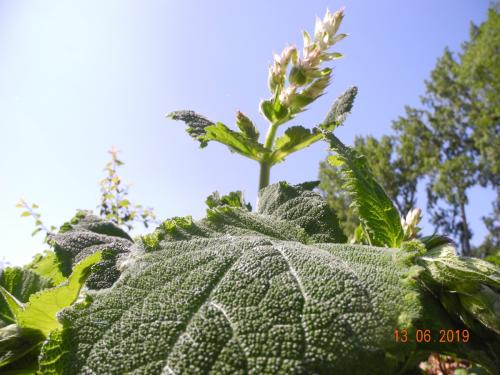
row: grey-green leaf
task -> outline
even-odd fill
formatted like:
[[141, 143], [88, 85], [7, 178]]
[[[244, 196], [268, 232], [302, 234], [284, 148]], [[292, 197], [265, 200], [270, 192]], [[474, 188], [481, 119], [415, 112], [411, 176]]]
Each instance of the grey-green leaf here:
[[40, 360], [42, 373], [77, 374], [120, 374], [124, 373], [151, 374], [191, 373], [196, 374], [279, 374], [283, 373], [348, 374], [395, 374], [417, 366], [420, 359], [435, 351], [451, 353], [479, 362], [491, 370], [497, 366], [494, 349], [499, 336], [484, 337], [472, 332], [468, 343], [418, 343], [413, 340], [403, 344], [394, 342], [394, 328], [407, 329], [409, 337], [415, 337], [415, 329], [424, 327], [438, 333], [440, 329], [464, 329], [443, 308], [434, 294], [444, 287], [439, 277], [430, 277], [436, 282], [423, 284], [425, 268], [414, 264], [426, 249], [420, 242], [406, 243], [401, 249], [319, 242], [324, 240], [328, 231], [313, 229], [314, 217], [323, 217], [320, 197], [310, 190], [314, 185], [292, 186], [281, 183], [261, 191], [259, 213], [228, 205], [214, 205], [205, 219], [195, 222], [188, 218], [176, 218], [166, 221], [142, 243], [146, 251], [135, 252], [118, 281], [110, 288], [91, 294], [85, 302], [63, 311], [59, 316], [64, 328], [53, 333], [42, 349]]
[[103, 260], [94, 267], [95, 270], [88, 279], [86, 285], [92, 289], [99, 289], [111, 286], [119, 276], [119, 272], [116, 267], [117, 258], [125, 255], [129, 253], [133, 244], [132, 240], [129, 235], [117, 226], [87, 212], [83, 211], [75, 216], [70, 222], [64, 224], [58, 233], [49, 237], [60, 262], [62, 274], [67, 277], [71, 272], [73, 266], [84, 259], [88, 256], [98, 251], [103, 251]]
[[353, 86], [348, 89], [336, 99], [324, 120], [322, 126], [325, 130], [332, 131], [337, 127], [343, 124], [346, 119], [348, 114], [351, 112], [358, 90], [356, 86]]
[[207, 145], [207, 141], [203, 139], [205, 132], [206, 127], [215, 124], [202, 115], [190, 110], [181, 110], [179, 111], [174, 111], [166, 116], [174, 120], [179, 120], [185, 122], [187, 126], [186, 130], [189, 135], [200, 142], [201, 147], [205, 147]]

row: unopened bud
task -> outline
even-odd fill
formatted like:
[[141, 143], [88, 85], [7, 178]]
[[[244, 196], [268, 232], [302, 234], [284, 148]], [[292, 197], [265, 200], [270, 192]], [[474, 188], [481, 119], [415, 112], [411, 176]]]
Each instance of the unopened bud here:
[[248, 138], [255, 140], [257, 140], [259, 136], [259, 132], [258, 131], [251, 120], [245, 115], [241, 112], [237, 110], [236, 117], [236, 122], [238, 127], [244, 135]]

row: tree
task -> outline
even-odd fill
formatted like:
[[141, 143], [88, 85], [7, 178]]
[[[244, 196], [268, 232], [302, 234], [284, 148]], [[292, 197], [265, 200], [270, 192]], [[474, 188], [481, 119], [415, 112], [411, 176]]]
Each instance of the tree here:
[[477, 184], [479, 176], [479, 151], [472, 140], [471, 135], [476, 128], [469, 115], [471, 107], [471, 97], [470, 88], [459, 79], [459, 62], [449, 49], [445, 49], [443, 56], [439, 59], [426, 84], [426, 93], [422, 98], [422, 102], [427, 108], [428, 123], [437, 146], [433, 155], [433, 167], [429, 174], [427, 186], [428, 206], [432, 221], [437, 228], [453, 235], [460, 241], [462, 253], [467, 254], [471, 252], [470, 240], [472, 235], [466, 212], [466, 207], [468, 203], [468, 190]]
[[[477, 186], [498, 188], [500, 184], [500, 84], [500, 25], [499, 4], [490, 7], [487, 20], [479, 26], [471, 25], [470, 40], [462, 45], [461, 53], [455, 54], [446, 48], [426, 83], [426, 91], [422, 98], [423, 109], [405, 108], [406, 114], [393, 122], [394, 135], [384, 136], [379, 140], [369, 137], [356, 137], [355, 148], [367, 157], [373, 172], [403, 215], [416, 204], [417, 183], [422, 179], [426, 181], [427, 203], [427, 212], [437, 231], [451, 234], [459, 243], [464, 255], [480, 254], [484, 256], [498, 252], [500, 219], [498, 197], [494, 205], [494, 213], [482, 219], [490, 233], [481, 247], [473, 250], [470, 241], [472, 234], [466, 210], [470, 188]], [[335, 210], [345, 210], [350, 204], [337, 188], [340, 182], [338, 172], [322, 164], [320, 176], [322, 181], [321, 187]], [[344, 228], [349, 235], [356, 226], [356, 215], [349, 207], [344, 215], [348, 221]]]
[[[490, 186], [498, 189], [500, 182], [500, 96], [500, 24], [499, 3], [489, 8], [487, 20], [479, 26], [471, 24], [470, 41], [463, 43], [461, 54], [455, 55], [447, 49], [432, 72], [430, 80], [426, 82], [426, 93], [422, 99], [429, 112], [429, 122], [434, 138], [439, 144], [439, 152], [434, 155], [434, 166], [427, 186], [429, 206], [433, 221], [438, 228], [454, 234], [459, 239], [463, 254], [472, 254], [470, 240], [472, 233], [467, 218], [468, 190], [474, 186]], [[483, 218], [490, 233], [488, 240], [492, 245], [491, 236], [495, 237], [495, 223], [499, 221], [498, 209], [491, 216]]]

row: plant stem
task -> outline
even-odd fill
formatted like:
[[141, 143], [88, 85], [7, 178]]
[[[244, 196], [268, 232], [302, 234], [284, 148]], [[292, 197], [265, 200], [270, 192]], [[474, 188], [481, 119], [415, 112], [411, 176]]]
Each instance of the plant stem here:
[[[269, 185], [270, 179], [270, 175], [271, 163], [266, 160], [260, 161], [259, 190]], [[264, 147], [270, 155], [276, 134], [279, 123], [271, 123], [265, 138]]]
[[259, 186], [259, 190], [269, 185], [270, 177], [270, 172], [271, 166], [269, 162], [263, 162], [265, 161], [261, 162], [260, 163], [260, 167]]

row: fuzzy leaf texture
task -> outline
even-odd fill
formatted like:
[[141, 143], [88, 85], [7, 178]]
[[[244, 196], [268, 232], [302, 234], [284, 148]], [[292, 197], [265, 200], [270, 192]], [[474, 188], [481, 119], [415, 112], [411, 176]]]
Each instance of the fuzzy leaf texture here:
[[41, 351], [40, 366], [41, 373], [72, 374], [284, 374], [298, 373], [331, 374], [383, 374], [400, 373], [434, 351], [454, 353], [480, 361], [491, 369], [495, 367], [494, 354], [484, 348], [486, 342], [498, 343], [498, 336], [482, 339], [472, 334], [469, 343], [442, 344], [409, 342], [404, 345], [396, 344], [392, 338], [394, 327], [407, 328], [411, 335], [417, 327], [438, 330], [443, 327], [453, 329], [463, 328], [460, 322], [453, 321], [437, 299], [417, 279], [425, 268], [414, 263], [426, 248], [417, 242], [398, 249], [333, 243], [339, 239], [326, 204], [319, 195], [310, 190], [315, 184], [296, 186], [280, 183], [261, 190], [258, 213], [226, 204], [217, 205], [208, 209], [206, 218], [199, 221], [177, 218], [165, 222], [153, 233], [142, 238], [143, 251], [136, 250], [118, 281], [110, 288], [91, 294], [85, 302], [61, 313], [62, 330], [54, 330]]
[[352, 86], [336, 99], [329, 111], [323, 122], [322, 126], [325, 130], [332, 131], [337, 127], [345, 122], [347, 115], [351, 112], [358, 90], [356, 86]]
[[88, 279], [86, 285], [91, 289], [99, 289], [111, 286], [119, 276], [119, 272], [116, 267], [116, 263], [121, 256], [128, 253], [133, 245], [133, 242], [129, 235], [120, 228], [114, 224], [106, 221], [85, 211], [81, 211], [70, 221], [63, 225], [58, 233], [49, 237], [61, 267], [62, 275], [68, 276], [75, 264], [76, 264], [97, 251], [103, 251], [102, 260], [96, 265], [95, 270]]
[[369, 244], [377, 246], [398, 247], [404, 238], [404, 234], [399, 214], [392, 201], [388, 197], [381, 186], [374, 178], [369, 168], [365, 157], [359, 154], [354, 150], [347, 147], [333, 134], [325, 132], [325, 140], [328, 141], [331, 149], [336, 153], [328, 158], [328, 162], [334, 166], [340, 167], [344, 177], [344, 187], [351, 197], [354, 206], [358, 212], [359, 218], [368, 238]]
[[187, 126], [186, 130], [189, 135], [200, 142], [200, 146], [203, 148], [207, 145], [207, 141], [203, 137], [205, 134], [205, 128], [209, 126], [215, 124], [209, 120], [205, 117], [193, 111], [187, 110], [182, 110], [180, 111], [174, 111], [166, 116], [174, 120], [179, 120], [185, 122]]

